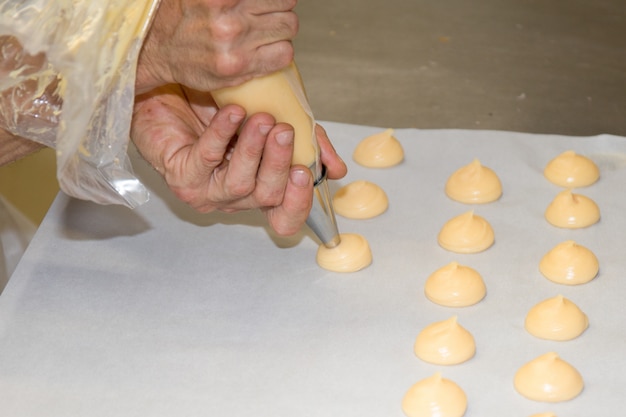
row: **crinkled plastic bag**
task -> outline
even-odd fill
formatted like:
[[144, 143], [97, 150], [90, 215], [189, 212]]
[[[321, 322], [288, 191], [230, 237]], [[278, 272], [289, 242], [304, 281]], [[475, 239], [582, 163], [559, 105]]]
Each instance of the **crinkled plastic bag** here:
[[158, 5], [158, 0], [0, 0], [0, 126], [15, 134], [55, 148], [57, 152], [57, 175], [61, 189], [71, 196], [104, 204], [122, 204], [134, 208], [148, 200], [148, 192], [134, 175], [127, 154], [127, 150], [134, 98], [134, 87], [137, 58], [146, 32]]

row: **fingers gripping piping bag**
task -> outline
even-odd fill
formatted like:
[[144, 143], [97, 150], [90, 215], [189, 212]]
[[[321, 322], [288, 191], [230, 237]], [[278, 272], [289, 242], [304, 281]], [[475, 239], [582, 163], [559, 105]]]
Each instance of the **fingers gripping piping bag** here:
[[224, 88], [211, 92], [218, 106], [222, 107], [229, 104], [236, 104], [242, 106], [246, 111], [248, 115], [261, 112], [269, 113], [279, 122], [289, 123], [294, 129], [295, 133], [293, 158], [292, 163], [308, 166], [313, 174], [315, 180], [313, 205], [307, 220], [307, 224], [326, 247], [332, 248], [339, 244], [340, 240], [326, 176], [326, 170], [320, 161], [320, 152], [315, 133], [315, 121], [306, 97], [300, 76], [294, 61], [289, 66], [277, 72], [262, 77], [256, 78], [238, 86]]

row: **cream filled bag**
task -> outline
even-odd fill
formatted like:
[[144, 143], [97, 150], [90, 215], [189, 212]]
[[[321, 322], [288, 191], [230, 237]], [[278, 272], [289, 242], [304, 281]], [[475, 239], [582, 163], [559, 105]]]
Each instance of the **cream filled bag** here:
[[133, 105], [136, 65], [143, 39], [158, 5], [158, 0], [0, 0], [0, 127], [15, 134], [55, 148], [57, 153], [57, 175], [61, 189], [71, 196], [104, 204], [122, 204], [134, 208], [148, 200], [148, 192], [133, 174], [127, 154]]

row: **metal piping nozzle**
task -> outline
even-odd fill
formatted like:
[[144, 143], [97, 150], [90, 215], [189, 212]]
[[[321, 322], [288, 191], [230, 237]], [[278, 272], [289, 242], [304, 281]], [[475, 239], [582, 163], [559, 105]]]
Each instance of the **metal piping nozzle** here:
[[312, 207], [308, 217], [306, 223], [313, 231], [321, 241], [327, 248], [332, 248], [337, 246], [341, 241], [337, 226], [327, 181], [326, 167], [322, 165], [322, 170], [321, 175], [314, 185], [314, 197]]

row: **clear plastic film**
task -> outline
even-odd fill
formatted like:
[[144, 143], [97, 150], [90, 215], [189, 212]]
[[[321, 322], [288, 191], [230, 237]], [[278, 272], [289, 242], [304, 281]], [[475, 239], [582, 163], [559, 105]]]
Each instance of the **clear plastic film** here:
[[148, 192], [134, 175], [127, 154], [134, 96], [136, 64], [143, 39], [160, 0], [55, 0], [0, 0], [0, 127], [14, 134], [55, 148], [57, 153], [57, 175], [61, 189], [71, 196], [104, 204], [120, 204], [134, 208], [148, 200]]

